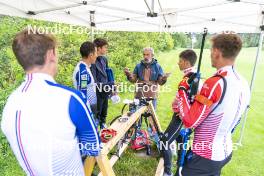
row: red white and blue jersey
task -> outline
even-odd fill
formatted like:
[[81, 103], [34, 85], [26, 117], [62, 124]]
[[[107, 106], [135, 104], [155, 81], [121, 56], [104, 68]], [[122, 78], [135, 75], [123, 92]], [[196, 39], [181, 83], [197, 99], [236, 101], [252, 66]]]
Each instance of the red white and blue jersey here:
[[250, 96], [250, 92], [249, 87], [245, 79], [244, 79], [234, 70], [233, 66], [226, 66], [217, 71], [216, 75], [221, 75], [225, 78], [227, 85], [225, 94], [222, 103], [211, 113], [210, 113], [218, 103], [223, 93], [224, 85], [223, 79], [219, 77], [212, 77], [206, 80], [200, 92], [200, 97], [207, 101], [196, 100], [191, 106], [188, 100], [188, 96], [184, 90], [179, 90], [178, 95], [178, 108], [185, 127], [190, 128], [194, 128], [194, 137], [192, 150], [196, 154], [208, 159], [216, 161], [222, 161], [230, 155], [232, 151], [232, 143], [231, 132], [237, 124], [246, 108], [249, 104]]
[[51, 76], [41, 73], [36, 73], [32, 74], [27, 74], [25, 80], [10, 96], [4, 108], [1, 126], [3, 132], [7, 138], [14, 153], [21, 166], [28, 176], [51, 176], [55, 175], [72, 176], [83, 176], [84, 173], [81, 155], [97, 156], [100, 151], [100, 139], [92, 117], [91, 109], [86, 104], [83, 96], [79, 91], [57, 84]]
[[[197, 72], [197, 69], [194, 67], [189, 67], [191, 68], [184, 69], [182, 72], [184, 76], [183, 77], [183, 78], [188, 77], [188, 78], [192, 75]], [[178, 107], [178, 103], [177, 99], [178, 97], [178, 93], [177, 91], [174, 101], [172, 103], [172, 111], [176, 113], [178, 113], [179, 112]], [[198, 93], [199, 93], [202, 87], [203, 81], [201, 80], [200, 79], [198, 89]], [[190, 90], [187, 93], [189, 96]]]
[[80, 91], [84, 94], [91, 105], [95, 105], [97, 103], [96, 90], [96, 84], [94, 80], [93, 76], [90, 69], [91, 66], [89, 66], [85, 63], [82, 61], [80, 61], [76, 66], [73, 73], [73, 81], [74, 87]]

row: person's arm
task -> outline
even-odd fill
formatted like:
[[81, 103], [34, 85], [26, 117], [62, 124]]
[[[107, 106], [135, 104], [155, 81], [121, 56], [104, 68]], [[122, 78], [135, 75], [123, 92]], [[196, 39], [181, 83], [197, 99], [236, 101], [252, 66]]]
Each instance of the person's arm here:
[[127, 77], [127, 80], [131, 82], [132, 83], [133, 83], [137, 82], [138, 78], [137, 74], [138, 76], [138, 69], [137, 65], [134, 69], [133, 73], [132, 73], [127, 69], [129, 68], [125, 68], [125, 71], [124, 71]]
[[173, 101], [171, 107], [172, 105], [172, 111], [176, 113], [179, 113], [178, 104], [177, 97], [175, 97]]
[[158, 79], [158, 84], [160, 85], [164, 85], [167, 81], [168, 76], [169, 78], [170, 73], [167, 73], [162, 76], [159, 76]]
[[158, 71], [159, 69], [158, 74], [158, 80], [157, 81], [159, 85], [164, 85], [167, 81], [168, 76], [169, 78], [170, 73], [166, 73], [165, 75], [162, 68], [159, 64], [159, 68]]
[[189, 88], [189, 86], [187, 82], [188, 78], [185, 78], [179, 85], [179, 90], [177, 96], [179, 113], [182, 120], [186, 128], [196, 128], [208, 115], [210, 111], [213, 104], [218, 102], [222, 95], [221, 78], [217, 77], [212, 77], [208, 79], [207, 79], [203, 86], [201, 91], [200, 94], [196, 95], [195, 102], [191, 105], [189, 102], [188, 98], [187, 91]]
[[78, 96], [71, 96], [69, 106], [69, 112], [71, 120], [75, 126], [76, 128], [76, 134], [78, 138], [80, 145], [81, 155], [84, 156], [98, 156], [98, 155], [100, 151], [100, 138], [96, 128], [95, 123], [92, 117], [93, 116], [90, 108], [86, 106], [83, 99]]
[[75, 78], [77, 83], [77, 90], [81, 91], [85, 96], [86, 98], [87, 94], [87, 90], [88, 84], [92, 83], [91, 82], [91, 78], [86, 68], [83, 64], [80, 64], [79, 69], [79, 71], [77, 73]]
[[133, 83], [137, 82], [138, 79], [136, 74], [131, 74], [131, 75], [127, 77], [130, 82]]

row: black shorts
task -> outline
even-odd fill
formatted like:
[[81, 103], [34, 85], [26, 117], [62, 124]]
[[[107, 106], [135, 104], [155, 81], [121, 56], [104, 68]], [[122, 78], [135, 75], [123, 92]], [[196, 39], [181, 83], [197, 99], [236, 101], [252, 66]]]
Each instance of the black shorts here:
[[[183, 176], [220, 176], [221, 172], [221, 169], [231, 160], [232, 154], [229, 155], [225, 160], [221, 161], [214, 161], [200, 156], [193, 153], [192, 156], [192, 158], [188, 160], [186, 159], [181, 173], [182, 175]], [[176, 174], [176, 176], [179, 176], [179, 169], [178, 167]]]

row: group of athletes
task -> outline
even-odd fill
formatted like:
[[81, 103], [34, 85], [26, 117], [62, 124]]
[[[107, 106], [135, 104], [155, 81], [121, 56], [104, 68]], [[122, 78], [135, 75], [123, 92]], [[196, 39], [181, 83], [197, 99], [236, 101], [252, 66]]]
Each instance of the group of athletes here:
[[[80, 47], [81, 59], [76, 66], [73, 73], [73, 81], [74, 89], [58, 84], [54, 79], [58, 70], [57, 42], [53, 35], [35, 33], [24, 30], [16, 34], [12, 46], [15, 57], [26, 73], [25, 79], [19, 87], [10, 95], [4, 108], [1, 124], [1, 128], [7, 139], [20, 165], [28, 176], [46, 176], [58, 175], [71, 176], [84, 176], [83, 159], [87, 156], [99, 156], [101, 148], [101, 143], [98, 128], [102, 129], [107, 128], [106, 121], [109, 97], [114, 102], [119, 100], [116, 90], [111, 89], [116, 83], [106, 57], [108, 42], [104, 39], [99, 38], [91, 42], [84, 42]], [[178, 84], [176, 95], [171, 107], [173, 114], [171, 121], [161, 138], [162, 141], [172, 143], [179, 136], [178, 127], [191, 128], [194, 134], [192, 148], [187, 155], [182, 169], [177, 171], [174, 175], [193, 176], [217, 176], [221, 174], [221, 170], [232, 158], [232, 133], [249, 103], [250, 95], [249, 87], [246, 81], [235, 69], [235, 61], [242, 47], [241, 39], [238, 34], [231, 33], [229, 34], [216, 34], [211, 39], [211, 64], [217, 71], [202, 83], [192, 103], [189, 98], [190, 88], [190, 80], [196, 72], [195, 65], [197, 57], [195, 52], [189, 49], [182, 51], [179, 56], [175, 56], [175, 62], [170, 63], [176, 66], [178, 58], [178, 66], [183, 74], [183, 78]], [[139, 91], [135, 93], [135, 98], [152, 97], [155, 110], [157, 106], [157, 87], [166, 83], [170, 73], [164, 73], [162, 68], [154, 57], [154, 52], [153, 48], [148, 47], [143, 49], [143, 59], [137, 64], [131, 73], [128, 68], [124, 68], [124, 73], [129, 81], [144, 86], [155, 87], [145, 92]], [[171, 170], [172, 164], [171, 150], [168, 148], [161, 151], [164, 159], [164, 175], [173, 175]]]

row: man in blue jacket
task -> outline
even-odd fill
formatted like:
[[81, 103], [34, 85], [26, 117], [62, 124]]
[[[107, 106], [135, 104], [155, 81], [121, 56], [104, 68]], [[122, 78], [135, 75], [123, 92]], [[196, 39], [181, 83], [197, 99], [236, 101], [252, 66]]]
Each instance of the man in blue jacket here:
[[153, 98], [153, 105], [156, 110], [157, 103], [158, 87], [159, 85], [163, 85], [166, 83], [168, 76], [169, 78], [170, 73], [168, 73], [164, 74], [162, 67], [158, 64], [157, 60], [154, 57], [154, 49], [149, 47], [143, 49], [143, 60], [138, 64], [136, 66], [132, 74], [127, 67], [124, 70], [126, 76], [129, 81], [136, 84], [135, 98], [143, 98], [141, 97]]

